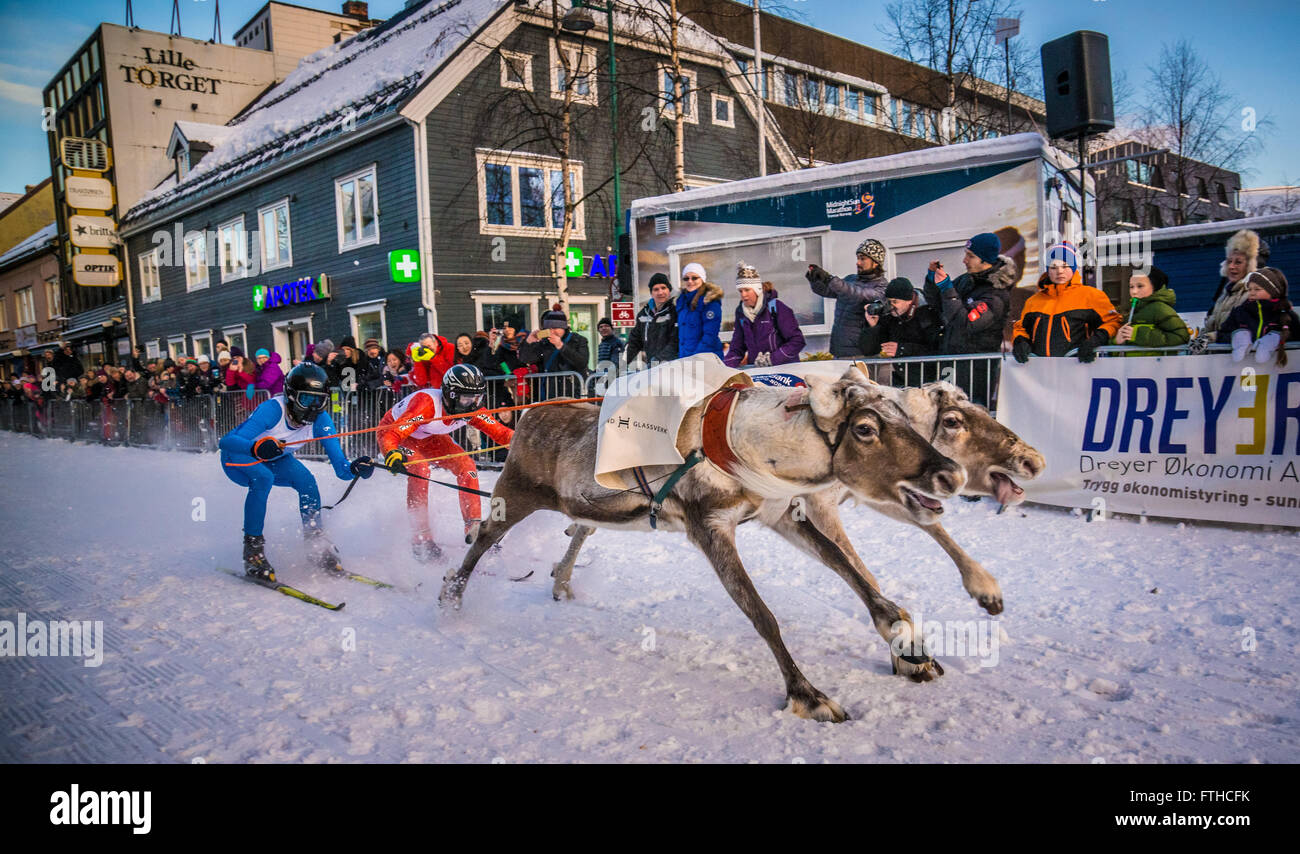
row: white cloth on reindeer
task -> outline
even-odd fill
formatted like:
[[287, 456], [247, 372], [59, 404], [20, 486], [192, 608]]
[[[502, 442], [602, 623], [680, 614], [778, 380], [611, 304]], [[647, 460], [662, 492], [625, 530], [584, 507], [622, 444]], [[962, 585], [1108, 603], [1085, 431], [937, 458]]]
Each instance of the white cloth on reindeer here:
[[659, 364], [647, 370], [621, 376], [607, 387], [602, 404], [595, 470], [596, 482], [610, 489], [625, 489], [628, 481], [618, 473], [638, 466], [677, 465], [685, 461], [676, 448], [678, 433], [686, 413], [695, 405], [734, 379], [747, 386], [752, 384], [745, 372], [728, 367], [714, 353], [704, 353]]

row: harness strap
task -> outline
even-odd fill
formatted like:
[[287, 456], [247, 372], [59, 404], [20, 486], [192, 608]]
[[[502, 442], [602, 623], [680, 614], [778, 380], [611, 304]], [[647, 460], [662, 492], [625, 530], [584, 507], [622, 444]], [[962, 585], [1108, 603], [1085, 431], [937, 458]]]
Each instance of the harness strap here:
[[736, 385], [728, 385], [713, 395], [706, 406], [702, 421], [702, 443], [704, 456], [726, 473], [730, 473], [739, 460], [731, 448], [728, 440], [729, 426], [740, 386]]
[[649, 516], [652, 529], [657, 530], [657, 516], [662, 507], [664, 501], [672, 491], [678, 481], [687, 474], [690, 469], [705, 459], [705, 455], [699, 449], [692, 451], [687, 458], [668, 478], [656, 493], [651, 494], [643, 472], [639, 467], [634, 470], [634, 474], [642, 488], [651, 499], [650, 512]]

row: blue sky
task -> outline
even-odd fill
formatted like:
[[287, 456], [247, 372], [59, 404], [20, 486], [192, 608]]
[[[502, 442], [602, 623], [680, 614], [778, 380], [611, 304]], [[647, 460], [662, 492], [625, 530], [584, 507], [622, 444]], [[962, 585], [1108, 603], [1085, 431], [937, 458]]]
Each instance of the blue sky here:
[[[1131, 82], [1140, 87], [1146, 80], [1146, 67], [1158, 58], [1161, 42], [1187, 38], [1236, 96], [1237, 110], [1251, 106], [1259, 117], [1270, 116], [1275, 126], [1266, 133], [1263, 151], [1251, 161], [1243, 182], [1246, 187], [1300, 182], [1300, 162], [1295, 143], [1300, 137], [1300, 109], [1291, 90], [1296, 34], [1300, 32], [1300, 3], [1290, 0], [1082, 0], [1023, 0], [1022, 38], [1035, 45], [1079, 29], [1095, 29], [1109, 35], [1113, 70], [1125, 70]], [[100, 21], [124, 23], [124, 0], [71, 0], [45, 4], [22, 0], [0, 0], [4, 39], [0, 47], [0, 138], [8, 145], [0, 165], [0, 191], [18, 191], [49, 176], [45, 137], [41, 130], [40, 90]], [[884, 19], [885, 0], [783, 0], [805, 23], [875, 47], [887, 48], [879, 28]], [[213, 32], [213, 1], [181, 0], [182, 33], [207, 40]], [[167, 31], [171, 12], [171, 0], [134, 0], [135, 23], [142, 28]], [[228, 44], [235, 30], [263, 5], [264, 0], [227, 0], [221, 5], [223, 38]], [[370, 2], [371, 16], [386, 18], [402, 7], [401, 0]], [[299, 0], [300, 5], [337, 9], [342, 3]]]

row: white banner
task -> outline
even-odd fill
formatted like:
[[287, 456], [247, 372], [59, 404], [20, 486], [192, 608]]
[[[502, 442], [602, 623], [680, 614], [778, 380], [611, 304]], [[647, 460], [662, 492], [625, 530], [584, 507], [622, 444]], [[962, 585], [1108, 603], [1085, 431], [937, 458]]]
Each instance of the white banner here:
[[1044, 454], [1048, 465], [1043, 476], [1025, 485], [1028, 500], [1063, 506], [1158, 516], [1300, 527], [1300, 351], [1291, 351], [1292, 365], [1234, 363], [1229, 354], [1161, 357], [1108, 357], [1083, 365], [1073, 358], [1033, 358], [1024, 366], [1007, 359], [1002, 366], [997, 418]]

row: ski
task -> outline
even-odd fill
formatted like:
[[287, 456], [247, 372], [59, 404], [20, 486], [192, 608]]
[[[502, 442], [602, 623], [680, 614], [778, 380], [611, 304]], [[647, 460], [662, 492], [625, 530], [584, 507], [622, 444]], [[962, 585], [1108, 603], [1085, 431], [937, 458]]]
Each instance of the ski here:
[[221, 568], [222, 571], [235, 577], [240, 578], [268, 589], [275, 590], [283, 594], [320, 607], [333, 611], [341, 610], [345, 605], [344, 601], [336, 604], [322, 600], [296, 588], [278, 581], [270, 581], [234, 571], [229, 569]]
[[396, 586], [390, 583], [347, 571], [327, 571], [327, 576], [341, 578], [365, 584], [378, 589], [396, 589]]

